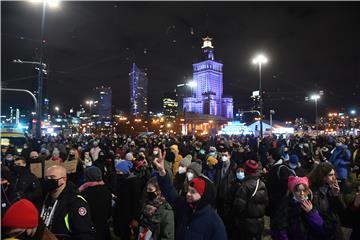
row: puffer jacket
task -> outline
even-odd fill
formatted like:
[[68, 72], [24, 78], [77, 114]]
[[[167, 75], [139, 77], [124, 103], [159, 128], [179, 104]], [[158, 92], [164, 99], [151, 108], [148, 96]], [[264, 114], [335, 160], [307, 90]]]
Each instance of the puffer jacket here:
[[[261, 234], [264, 228], [264, 217], [266, 209], [268, 202], [268, 196], [265, 184], [260, 180], [258, 176], [252, 176], [248, 175], [250, 176], [246, 176], [239, 188], [236, 192], [234, 201], [232, 211], [234, 215], [236, 228], [242, 231], [246, 231], [250, 234], [255, 236]], [[257, 190], [256, 190], [257, 182], [259, 182]]]
[[330, 158], [330, 162], [332, 163], [336, 170], [337, 178], [340, 179], [347, 179], [348, 175], [348, 169], [351, 162], [350, 160], [351, 156], [351, 153], [347, 146], [348, 145], [342, 145], [338, 146], [334, 149]]

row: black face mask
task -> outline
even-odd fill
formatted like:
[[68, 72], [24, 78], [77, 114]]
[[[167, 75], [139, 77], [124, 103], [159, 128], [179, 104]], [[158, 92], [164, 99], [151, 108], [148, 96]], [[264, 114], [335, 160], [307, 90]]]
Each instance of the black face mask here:
[[61, 186], [58, 185], [58, 182], [60, 178], [58, 179], [45, 179], [44, 184], [44, 188], [46, 192], [52, 192]]
[[147, 197], [149, 201], [153, 201], [157, 196], [155, 192], [147, 192]]
[[25, 173], [27, 169], [25, 168], [27, 167], [21, 166], [13, 166], [13, 169], [17, 174], [21, 175]]

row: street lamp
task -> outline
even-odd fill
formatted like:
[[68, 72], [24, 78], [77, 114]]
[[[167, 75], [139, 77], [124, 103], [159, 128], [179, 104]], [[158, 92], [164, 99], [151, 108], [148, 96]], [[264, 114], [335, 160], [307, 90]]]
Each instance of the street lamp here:
[[57, 106], [55, 106], [54, 109], [56, 111], [57, 115], [58, 115], [60, 108]]
[[41, 137], [41, 123], [42, 119], [43, 93], [43, 72], [44, 68], [43, 59], [44, 43], [45, 45], [44, 34], [45, 24], [46, 12], [46, 8], [47, 6], [52, 7], [56, 7], [59, 5], [59, 1], [53, 0], [43, 0], [41, 1], [31, 1], [29, 2], [36, 3], [41, 3], [42, 1], [42, 12], [41, 29], [40, 42], [41, 40], [40, 46], [39, 57], [38, 68], [39, 66], [38, 75], [38, 93], [37, 97], [38, 101], [37, 112], [36, 133], [36, 137], [39, 138]]
[[352, 109], [351, 111], [350, 109], [350, 114], [353, 115], [357, 114], [356, 113], [356, 110]]
[[94, 103], [94, 101], [92, 100], [88, 100], [87, 99], [86, 104], [89, 105], [90, 113], [90, 117], [92, 113], [92, 106]]
[[259, 96], [260, 114], [260, 132], [259, 136], [261, 141], [263, 137], [263, 127], [262, 123], [263, 113], [262, 105], [263, 101], [262, 96], [262, 64], [264, 64], [268, 62], [268, 60], [263, 54], [259, 54], [252, 60], [253, 64], [257, 64], [259, 69]]
[[318, 134], [318, 112], [317, 103], [320, 98], [320, 95], [318, 94], [314, 94], [310, 96], [310, 99], [314, 101], [315, 103], [315, 114], [316, 114], [315, 116], [316, 130], [317, 136]]

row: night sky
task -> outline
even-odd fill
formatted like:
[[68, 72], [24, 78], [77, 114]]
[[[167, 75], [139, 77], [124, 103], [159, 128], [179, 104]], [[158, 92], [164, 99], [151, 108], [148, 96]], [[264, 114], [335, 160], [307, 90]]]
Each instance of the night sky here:
[[[131, 63], [135, 62], [140, 68], [147, 68], [149, 80], [149, 110], [161, 111], [161, 98], [164, 92], [173, 90], [177, 83], [181, 83], [192, 78], [192, 63], [202, 59], [201, 45], [203, 37], [207, 34], [212, 37], [215, 50], [215, 59], [223, 63], [224, 83], [224, 94], [233, 96], [236, 109], [250, 110], [251, 105], [250, 96], [252, 91], [258, 89], [258, 70], [251, 62], [254, 55], [262, 50], [268, 57], [270, 62], [263, 68], [263, 89], [267, 92], [264, 101], [265, 109], [264, 113], [268, 116], [268, 109], [275, 109], [275, 120], [289, 120], [303, 115], [312, 121], [314, 117], [314, 103], [304, 101], [313, 91], [324, 90], [324, 95], [319, 104], [319, 112], [324, 113], [342, 108], [346, 111], [355, 107], [360, 111], [360, 2], [172, 2], [63, 2], [58, 10], [48, 9], [47, 13], [45, 34], [46, 46], [44, 57], [49, 66], [48, 87], [51, 106], [59, 105], [62, 110], [77, 107], [91, 97], [91, 89], [99, 85], [110, 86], [113, 91], [113, 105], [118, 109], [129, 111], [129, 75]], [[35, 5], [25, 2], [1, 2], [1, 80], [7, 87], [31, 89], [35, 77], [31, 66], [11, 63], [12, 59], [36, 60], [40, 39], [41, 5]], [[10, 105], [31, 109], [31, 98], [20, 94], [2, 93], [2, 107], [5, 112]]]

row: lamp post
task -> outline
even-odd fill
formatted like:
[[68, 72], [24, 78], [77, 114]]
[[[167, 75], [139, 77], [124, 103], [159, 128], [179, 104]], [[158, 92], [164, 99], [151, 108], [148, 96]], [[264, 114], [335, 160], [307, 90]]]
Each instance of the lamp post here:
[[58, 7], [59, 3], [59, 1], [53, 0], [52, 1], [48, 0], [44, 0], [40, 1], [29, 1], [33, 3], [42, 2], [42, 11], [41, 28], [40, 41], [39, 60], [38, 65], [39, 69], [38, 74], [38, 88], [37, 99], [38, 103], [37, 110], [36, 133], [36, 138], [40, 138], [41, 136], [41, 123], [42, 119], [43, 97], [43, 72], [44, 68], [43, 57], [43, 53], [45, 44], [44, 35], [45, 24], [46, 14], [46, 8], [48, 4], [51, 7]]
[[262, 92], [262, 65], [268, 62], [268, 60], [264, 55], [260, 54], [253, 59], [253, 64], [257, 64], [258, 65], [259, 73], [259, 96], [260, 114], [260, 132], [259, 137], [261, 141], [263, 137], [263, 126], [262, 122], [263, 114], [262, 103], [263, 105]]
[[89, 105], [89, 111], [91, 117], [92, 114], [92, 106], [94, 103], [94, 101], [92, 100], [88, 100], [87, 99], [86, 104]]
[[54, 109], [56, 111], [57, 117], [59, 114], [59, 110], [60, 110], [59, 106], [55, 106]]
[[310, 96], [310, 99], [314, 101], [315, 103], [315, 119], [316, 131], [317, 136], [318, 134], [318, 112], [317, 103], [320, 98], [320, 95], [318, 94], [314, 94]]

